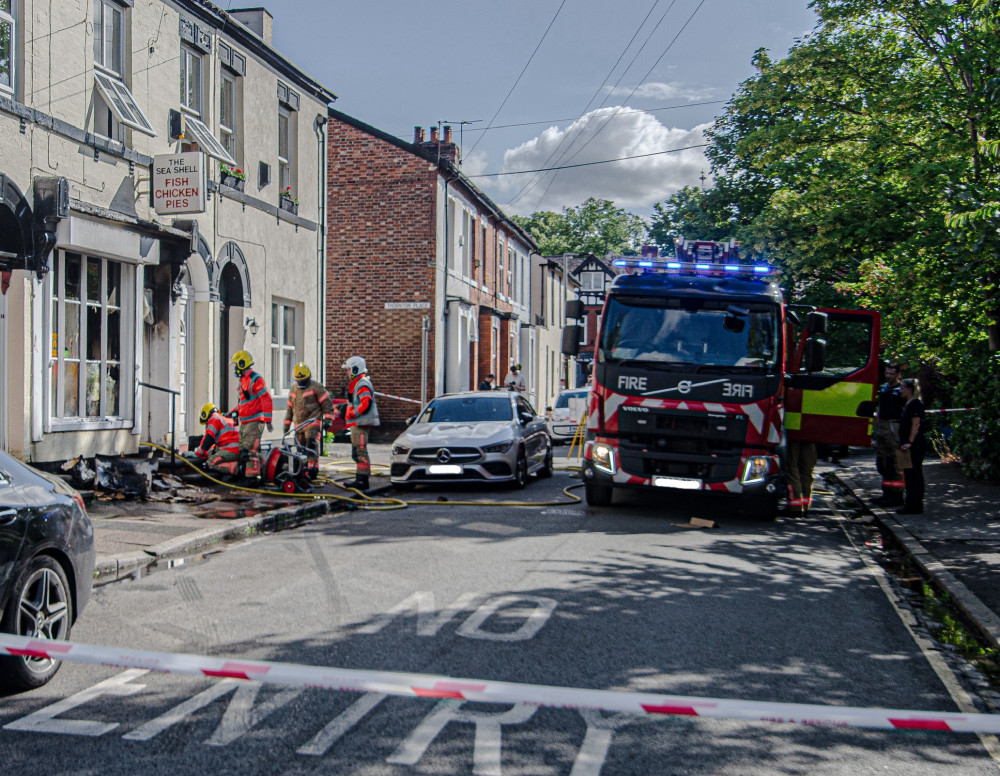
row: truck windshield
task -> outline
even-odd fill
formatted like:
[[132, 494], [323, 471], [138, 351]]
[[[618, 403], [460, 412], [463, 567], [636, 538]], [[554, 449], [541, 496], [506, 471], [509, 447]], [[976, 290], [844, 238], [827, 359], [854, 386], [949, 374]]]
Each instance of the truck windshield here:
[[621, 296], [609, 298], [603, 320], [597, 360], [610, 363], [629, 361], [706, 366], [761, 368], [769, 369], [775, 365], [780, 352], [778, 310], [775, 306], [695, 300]]

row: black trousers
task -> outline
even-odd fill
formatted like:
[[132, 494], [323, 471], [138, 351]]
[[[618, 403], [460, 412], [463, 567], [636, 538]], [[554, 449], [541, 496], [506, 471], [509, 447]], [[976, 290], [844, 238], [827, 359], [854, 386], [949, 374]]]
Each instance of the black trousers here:
[[913, 509], [918, 509], [922, 511], [925, 491], [925, 483], [922, 466], [926, 451], [926, 443], [911, 446], [910, 451], [912, 463], [911, 467], [903, 470], [905, 486], [904, 503], [904, 508]]

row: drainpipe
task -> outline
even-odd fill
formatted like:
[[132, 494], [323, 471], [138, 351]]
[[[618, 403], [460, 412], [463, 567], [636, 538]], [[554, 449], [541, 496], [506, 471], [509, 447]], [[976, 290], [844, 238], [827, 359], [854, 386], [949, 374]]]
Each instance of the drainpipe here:
[[326, 235], [326, 177], [326, 140], [325, 127], [328, 120], [325, 116], [317, 115], [313, 125], [317, 138], [318, 163], [317, 167], [318, 181], [318, 225], [317, 242], [318, 266], [317, 301], [318, 305], [317, 316], [317, 363], [319, 375], [316, 379], [325, 385], [326, 363], [325, 338], [325, 320], [326, 316], [325, 303]]
[[442, 348], [441, 352], [442, 360], [442, 392], [447, 393], [448, 338], [448, 320], [449, 312], [448, 289], [448, 275], [450, 263], [449, 246], [449, 211], [448, 192], [450, 179], [445, 175], [444, 186], [444, 250], [443, 297]]

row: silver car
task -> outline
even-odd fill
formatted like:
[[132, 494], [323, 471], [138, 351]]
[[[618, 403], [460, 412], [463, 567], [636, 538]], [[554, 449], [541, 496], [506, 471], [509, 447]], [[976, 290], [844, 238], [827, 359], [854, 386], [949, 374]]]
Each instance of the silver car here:
[[443, 395], [432, 400], [395, 441], [392, 447], [391, 466], [391, 482], [399, 487], [420, 484], [472, 482], [512, 482], [518, 489], [526, 486], [530, 473], [549, 477], [552, 472], [552, 444], [544, 417], [538, 416], [528, 401], [517, 392], [501, 391], [474, 391]]

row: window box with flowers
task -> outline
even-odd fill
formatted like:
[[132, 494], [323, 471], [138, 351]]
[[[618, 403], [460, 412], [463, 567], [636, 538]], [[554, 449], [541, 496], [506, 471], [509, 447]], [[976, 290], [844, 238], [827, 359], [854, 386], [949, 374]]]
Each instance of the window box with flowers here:
[[298, 215], [298, 209], [299, 205], [298, 200], [293, 197], [290, 186], [280, 191], [279, 201], [281, 209], [289, 212], [294, 215]]
[[224, 163], [220, 165], [220, 179], [221, 185], [229, 187], [242, 192], [244, 189], [246, 181], [246, 175], [241, 168], [228, 165]]

